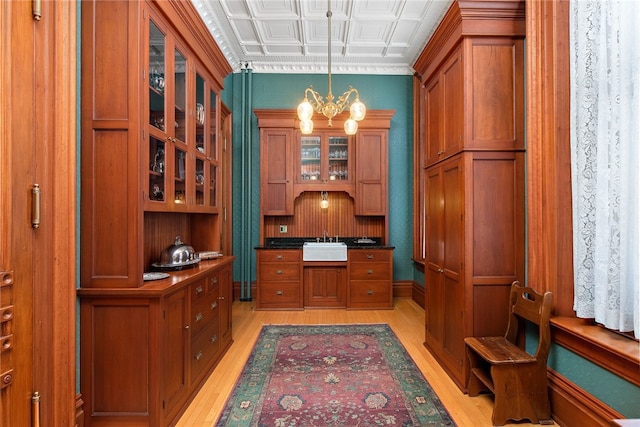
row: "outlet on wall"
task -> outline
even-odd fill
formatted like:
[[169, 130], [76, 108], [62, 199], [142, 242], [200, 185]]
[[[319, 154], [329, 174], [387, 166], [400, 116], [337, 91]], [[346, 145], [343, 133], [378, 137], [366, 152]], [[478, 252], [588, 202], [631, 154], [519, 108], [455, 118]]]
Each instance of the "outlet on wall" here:
[[281, 225], [279, 226], [280, 228], [280, 233], [287, 233], [287, 225]]

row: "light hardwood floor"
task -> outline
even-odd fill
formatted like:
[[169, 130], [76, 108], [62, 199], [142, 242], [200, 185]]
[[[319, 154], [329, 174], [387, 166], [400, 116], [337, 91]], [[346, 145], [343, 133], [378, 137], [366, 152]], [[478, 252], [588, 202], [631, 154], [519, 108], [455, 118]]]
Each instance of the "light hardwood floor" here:
[[[385, 323], [389, 324], [445, 406], [458, 426], [463, 427], [491, 426], [492, 398], [487, 395], [472, 397], [463, 394], [447, 375], [424, 346], [424, 310], [410, 299], [395, 299], [393, 310], [361, 310], [349, 311], [342, 309], [309, 309], [302, 311], [254, 311], [254, 302], [233, 302], [233, 344], [195, 398], [178, 423], [176, 427], [211, 427], [220, 414], [264, 324], [333, 324], [368, 323]], [[512, 424], [519, 426], [533, 426], [534, 424], [520, 422]]]

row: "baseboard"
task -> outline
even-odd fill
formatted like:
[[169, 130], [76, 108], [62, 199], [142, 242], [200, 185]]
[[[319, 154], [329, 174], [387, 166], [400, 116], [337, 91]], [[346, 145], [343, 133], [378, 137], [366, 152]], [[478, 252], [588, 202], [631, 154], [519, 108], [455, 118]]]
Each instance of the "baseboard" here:
[[412, 292], [412, 298], [414, 302], [415, 302], [424, 309], [425, 307], [425, 288], [417, 283], [413, 281]]
[[[241, 289], [240, 282], [234, 282], [233, 285], [233, 301], [240, 301], [241, 299]], [[256, 282], [252, 282], [251, 285], [251, 296], [250, 300], [255, 300], [256, 290]]]
[[412, 298], [412, 293], [413, 281], [408, 280], [404, 281], [395, 281], [393, 284], [393, 298], [405, 298], [409, 299]]
[[607, 427], [611, 425], [611, 420], [615, 419], [624, 418], [624, 416], [594, 397], [581, 388], [553, 370], [548, 369], [548, 383], [552, 416], [558, 425], [569, 427], [580, 427], [584, 426], [595, 427]]

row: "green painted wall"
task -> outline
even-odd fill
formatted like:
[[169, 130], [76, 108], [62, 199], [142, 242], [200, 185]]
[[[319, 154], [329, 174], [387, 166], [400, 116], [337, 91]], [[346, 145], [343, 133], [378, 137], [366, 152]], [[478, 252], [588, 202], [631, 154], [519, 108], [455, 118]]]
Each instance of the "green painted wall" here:
[[[396, 247], [394, 254], [394, 280], [413, 280], [424, 286], [424, 275], [415, 269], [411, 260], [412, 252], [412, 188], [413, 184], [412, 115], [412, 76], [334, 75], [332, 81], [333, 90], [336, 94], [345, 91], [350, 84], [358, 89], [362, 100], [369, 109], [396, 109], [389, 135], [389, 195], [390, 243]], [[640, 406], [637, 399], [640, 394], [640, 388], [603, 369], [589, 361], [558, 345], [553, 345], [549, 358], [550, 367], [628, 418], [640, 418]], [[327, 75], [252, 74], [252, 108], [275, 108], [294, 109], [302, 98], [304, 89], [310, 85], [324, 95], [327, 91]], [[240, 195], [243, 189], [240, 178], [243, 154], [241, 137], [242, 79], [240, 74], [232, 74], [226, 78], [222, 99], [232, 109], [234, 117], [233, 139], [234, 177], [233, 189], [234, 199], [234, 254], [239, 257], [240, 241], [240, 227], [236, 221], [240, 214]], [[256, 118], [252, 115], [250, 165], [252, 193], [250, 209], [251, 219], [252, 247], [259, 244], [259, 135]], [[251, 278], [255, 281], [255, 251], [252, 251], [252, 267]], [[238, 269], [234, 269], [234, 280], [238, 279]], [[536, 342], [534, 337], [529, 342]]]
[[[390, 244], [396, 247], [394, 254], [394, 280], [413, 280], [412, 245], [412, 171], [413, 167], [412, 136], [412, 76], [344, 75], [332, 75], [332, 89], [336, 96], [347, 90], [350, 85], [358, 89], [361, 99], [369, 109], [382, 109], [395, 110], [389, 134], [389, 212]], [[327, 91], [327, 74], [302, 75], [298, 74], [255, 74], [251, 78], [251, 103], [253, 109], [295, 109], [303, 97], [304, 90], [310, 85], [324, 95]], [[241, 231], [235, 223], [241, 212], [240, 196], [243, 190], [241, 179], [242, 158], [248, 159], [248, 152], [242, 153], [242, 128], [240, 123], [243, 96], [242, 75], [237, 73], [227, 77], [222, 100], [232, 109], [234, 118], [233, 138], [234, 178], [233, 189], [234, 233], [233, 238], [235, 255], [240, 257]], [[259, 133], [256, 116], [252, 114], [251, 139], [251, 215], [252, 247], [259, 245]], [[255, 252], [252, 259], [252, 279], [255, 279]], [[243, 189], [249, 190], [246, 181]], [[239, 277], [236, 269], [233, 277]]]

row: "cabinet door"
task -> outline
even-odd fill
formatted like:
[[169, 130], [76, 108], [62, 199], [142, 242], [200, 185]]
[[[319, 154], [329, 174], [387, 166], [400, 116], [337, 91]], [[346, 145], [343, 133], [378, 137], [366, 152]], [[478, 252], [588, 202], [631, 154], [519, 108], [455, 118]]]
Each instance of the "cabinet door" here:
[[177, 407], [187, 396], [187, 340], [189, 327], [188, 318], [187, 294], [184, 289], [166, 297], [163, 308], [163, 320], [162, 325], [163, 337], [162, 341], [163, 347], [162, 376], [163, 380], [161, 389], [163, 394], [163, 402], [165, 418], [172, 415], [172, 410]]
[[352, 170], [352, 138], [340, 132], [325, 132], [321, 131], [310, 135], [303, 135], [299, 132], [296, 133], [298, 160], [296, 167], [295, 182], [300, 185], [304, 185], [306, 190], [313, 191], [326, 189], [330, 186], [337, 191], [339, 187], [351, 185], [353, 181]]
[[425, 156], [424, 161], [427, 166], [435, 163], [440, 160], [443, 153], [442, 121], [443, 117], [442, 106], [442, 99], [440, 74], [437, 74], [426, 84], [424, 93], [425, 117]]
[[293, 129], [263, 129], [261, 133], [261, 209], [262, 215], [293, 215], [293, 184], [292, 179], [293, 169], [291, 152]]
[[426, 342], [439, 353], [450, 370], [460, 373], [464, 357], [464, 346], [463, 339], [466, 334], [463, 321], [464, 309], [464, 284], [462, 280], [462, 257], [464, 252], [463, 217], [464, 200], [462, 160], [459, 156], [427, 170], [425, 178], [427, 251], [426, 256], [427, 267], [425, 275], [425, 298]]
[[304, 269], [304, 303], [305, 307], [345, 307], [346, 303], [346, 267], [309, 267]]
[[363, 130], [357, 133], [356, 144], [356, 192], [355, 215], [386, 215], [387, 209], [388, 194], [387, 190], [388, 154], [387, 131], [369, 131]]
[[464, 133], [464, 95], [465, 85], [463, 77], [464, 73], [462, 58], [462, 49], [458, 48], [451, 55], [449, 59], [445, 64], [441, 74], [443, 113], [443, 137], [440, 158], [445, 158], [457, 152], [462, 148]]

